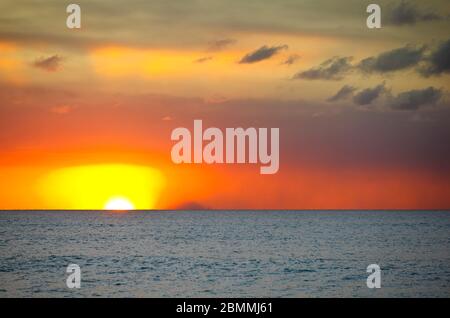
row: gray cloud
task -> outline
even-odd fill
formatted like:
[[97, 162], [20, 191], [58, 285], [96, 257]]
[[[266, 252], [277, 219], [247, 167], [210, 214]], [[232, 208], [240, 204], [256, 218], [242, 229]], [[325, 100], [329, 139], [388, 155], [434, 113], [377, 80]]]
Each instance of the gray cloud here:
[[287, 45], [269, 47], [265, 45], [260, 48], [244, 56], [239, 62], [241, 64], [247, 64], [259, 62], [266, 59], [269, 59], [280, 51], [285, 49], [289, 49]]
[[388, 22], [394, 25], [411, 25], [415, 24], [419, 22], [429, 21], [442, 20], [443, 17], [433, 12], [422, 12], [416, 7], [412, 4], [405, 1], [401, 1], [398, 5], [392, 9], [388, 17]]
[[209, 56], [205, 57], [203, 57], [198, 59], [193, 62], [195, 63], [204, 63], [213, 59], [213, 57]]
[[237, 40], [229, 38], [225, 38], [227, 39], [222, 39], [213, 41], [209, 43], [208, 51], [219, 51], [224, 49], [231, 45], [235, 44], [237, 41]]
[[440, 75], [443, 73], [450, 73], [450, 39], [440, 45], [437, 49], [432, 52], [429, 58], [427, 58], [427, 65], [418, 70], [419, 72], [426, 77], [434, 75]]
[[37, 68], [50, 72], [54, 72], [60, 69], [62, 60], [63, 60], [60, 56], [56, 55], [54, 55], [47, 58], [43, 58], [43, 57], [36, 60], [32, 65]]
[[296, 54], [292, 54], [294, 55], [290, 55], [283, 63], [280, 64], [285, 65], [291, 65], [297, 62], [298, 59], [300, 59], [300, 56]]
[[389, 106], [393, 109], [400, 110], [416, 110], [424, 106], [436, 104], [442, 97], [443, 93], [441, 89], [437, 89], [433, 87], [429, 87], [421, 90], [412, 90], [400, 93], [389, 102]]
[[372, 103], [374, 101], [386, 91], [385, 84], [383, 83], [373, 88], [368, 88], [361, 91], [357, 94], [354, 96], [353, 100], [355, 104], [360, 105], [368, 105]]
[[352, 86], [348, 85], [344, 85], [335, 95], [327, 99], [328, 102], [334, 102], [345, 99], [352, 95], [356, 90], [356, 88]]
[[350, 63], [353, 58], [351, 57], [334, 57], [328, 60], [327, 60], [318, 66], [302, 72], [297, 73], [293, 78], [295, 79], [318, 80], [339, 80], [353, 68]]
[[419, 47], [408, 46], [381, 53], [380, 55], [374, 57], [370, 57], [363, 60], [359, 63], [358, 67], [363, 71], [368, 73], [377, 72], [382, 73], [395, 71], [404, 69], [415, 66], [421, 61], [424, 53], [425, 47]]

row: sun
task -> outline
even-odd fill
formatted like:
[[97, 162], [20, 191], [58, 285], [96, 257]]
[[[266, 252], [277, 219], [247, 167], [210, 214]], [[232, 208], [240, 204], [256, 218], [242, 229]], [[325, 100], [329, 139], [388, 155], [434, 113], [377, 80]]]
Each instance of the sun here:
[[40, 183], [36, 186], [43, 200], [49, 209], [98, 210], [147, 210], [156, 208], [161, 193], [165, 185], [165, 177], [159, 169], [147, 166], [127, 164], [97, 164], [93, 165], [86, 165], [66, 167], [56, 169], [43, 176]]
[[105, 210], [124, 211], [133, 210], [135, 209], [134, 205], [128, 199], [121, 197], [115, 197], [110, 199], [106, 202], [106, 203], [104, 207]]

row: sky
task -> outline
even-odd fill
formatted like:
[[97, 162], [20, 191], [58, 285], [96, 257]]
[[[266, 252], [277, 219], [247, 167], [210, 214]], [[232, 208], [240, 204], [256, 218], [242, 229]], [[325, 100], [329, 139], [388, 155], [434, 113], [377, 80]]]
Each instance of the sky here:
[[[450, 7], [447, 0], [419, 1], [377, 1], [382, 10], [382, 29], [368, 29], [366, 7], [374, 1], [346, 0], [261, 0], [77, 1], [81, 8], [81, 29], [66, 28], [66, 1], [24, 1], [2, 0], [0, 6], [0, 209], [102, 209], [112, 202], [125, 201], [141, 209], [450, 209]], [[202, 119], [204, 127], [280, 127], [280, 170], [274, 175], [260, 175], [259, 165], [241, 164], [174, 164], [171, 159], [171, 131], [178, 127], [193, 128], [193, 119]]]

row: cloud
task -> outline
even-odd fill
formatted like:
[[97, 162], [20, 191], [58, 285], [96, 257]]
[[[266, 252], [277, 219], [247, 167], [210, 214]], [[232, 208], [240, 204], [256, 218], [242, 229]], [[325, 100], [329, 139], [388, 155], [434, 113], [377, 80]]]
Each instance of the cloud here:
[[224, 49], [236, 43], [237, 41], [237, 40], [229, 38], [225, 38], [227, 39], [222, 39], [213, 41], [209, 43], [208, 51], [219, 51]]
[[292, 54], [294, 55], [290, 55], [283, 63], [280, 64], [283, 65], [291, 65], [297, 62], [298, 59], [300, 59], [300, 56], [296, 54]]
[[344, 85], [335, 95], [327, 99], [328, 102], [334, 102], [345, 99], [352, 95], [356, 90], [356, 88], [349, 85]]
[[441, 89], [437, 89], [433, 87], [427, 87], [429, 88], [422, 89], [412, 90], [400, 93], [389, 102], [389, 106], [393, 109], [400, 110], [416, 110], [424, 106], [436, 104], [442, 97], [443, 93]]
[[327, 60], [321, 64], [317, 67], [298, 73], [292, 78], [296, 79], [317, 80], [339, 80], [353, 68], [350, 63], [353, 58], [351, 57], [334, 57]]
[[58, 55], [54, 55], [47, 58], [43, 58], [43, 57], [36, 60], [32, 65], [37, 68], [50, 72], [54, 72], [60, 69], [61, 65], [63, 59], [59, 56]]
[[[341, 80], [346, 74], [355, 69], [359, 70], [367, 74], [382, 73], [380, 74], [403, 70], [419, 66], [416, 70], [423, 76], [427, 77], [444, 73], [450, 73], [450, 39], [441, 44], [433, 51], [428, 49], [426, 45], [417, 46], [413, 45], [408, 45], [388, 51], [380, 53], [379, 55], [366, 58], [362, 60], [356, 65], [351, 65], [352, 57], [334, 57], [327, 60], [321, 64], [308, 70], [300, 72], [294, 75], [293, 79], [320, 80]], [[282, 64], [288, 64], [287, 62]]]
[[368, 88], [361, 91], [353, 97], [353, 102], [356, 104], [361, 106], [370, 104], [374, 101], [382, 94], [386, 91], [384, 82], [381, 84], [373, 88]]
[[195, 63], [204, 63], [213, 59], [213, 57], [209, 56], [207, 57], [203, 57], [198, 59], [193, 62]]
[[269, 47], [265, 45], [260, 48], [244, 56], [239, 62], [241, 64], [249, 64], [259, 62], [270, 58], [276, 54], [280, 51], [285, 49], [289, 49], [287, 45], [275, 46]]
[[422, 59], [424, 53], [425, 47], [420, 47], [406, 46], [404, 47], [381, 53], [378, 56], [366, 58], [359, 63], [358, 68], [367, 73], [371, 73], [376, 72], [383, 73], [395, 71], [409, 68], [417, 65]]
[[424, 76], [440, 75], [443, 73], [450, 73], [450, 39], [438, 46], [437, 49], [432, 52], [429, 58], [426, 59], [427, 65], [418, 70]]
[[422, 12], [413, 5], [405, 1], [401, 1], [398, 5], [392, 9], [388, 18], [388, 22], [394, 25], [411, 25], [415, 24], [419, 22], [431, 21], [442, 20], [443, 17], [433, 12]]

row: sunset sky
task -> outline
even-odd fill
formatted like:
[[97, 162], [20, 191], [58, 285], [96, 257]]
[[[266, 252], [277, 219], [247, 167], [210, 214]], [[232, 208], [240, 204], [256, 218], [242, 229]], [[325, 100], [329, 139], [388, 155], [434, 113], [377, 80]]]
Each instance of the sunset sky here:
[[[0, 5], [0, 209], [102, 209], [112, 202], [128, 202], [139, 209], [449, 209], [450, 204], [450, 8], [448, 0], [415, 1], [376, 1], [382, 7], [382, 29], [368, 29], [366, 7], [375, 1], [347, 0], [221, 0], [75, 1], [81, 6], [82, 29], [66, 28], [66, 1], [1, 0]], [[201, 119], [206, 127], [280, 127], [280, 171], [273, 175], [259, 175], [259, 165], [177, 165], [171, 162], [171, 131], [178, 127], [192, 128], [194, 119]]]

